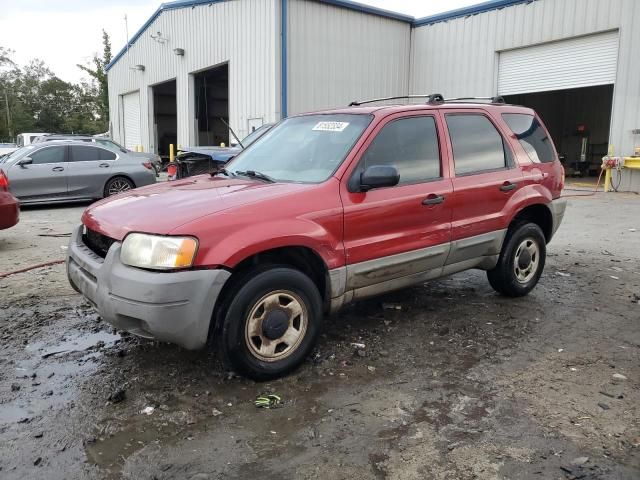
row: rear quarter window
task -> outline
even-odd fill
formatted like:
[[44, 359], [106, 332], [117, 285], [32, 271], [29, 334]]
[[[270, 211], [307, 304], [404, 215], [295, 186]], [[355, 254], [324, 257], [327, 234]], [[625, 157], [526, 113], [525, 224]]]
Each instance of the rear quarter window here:
[[525, 151], [533, 162], [540, 163], [548, 163], [555, 161], [555, 154], [553, 148], [551, 139], [546, 132], [535, 116], [526, 114], [504, 113], [502, 115], [503, 119], [514, 134]]

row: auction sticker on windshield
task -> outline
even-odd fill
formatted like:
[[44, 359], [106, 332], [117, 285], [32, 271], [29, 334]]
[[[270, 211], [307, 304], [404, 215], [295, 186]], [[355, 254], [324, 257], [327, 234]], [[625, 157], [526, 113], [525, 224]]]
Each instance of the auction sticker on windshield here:
[[321, 121], [314, 126], [312, 130], [317, 131], [321, 131], [340, 132], [344, 131], [349, 124], [348, 122], [341, 122]]

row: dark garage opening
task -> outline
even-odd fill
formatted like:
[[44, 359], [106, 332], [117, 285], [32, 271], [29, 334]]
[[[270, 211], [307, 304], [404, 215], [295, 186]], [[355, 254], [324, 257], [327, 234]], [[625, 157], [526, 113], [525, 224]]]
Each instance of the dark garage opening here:
[[228, 64], [219, 66], [194, 74], [195, 98], [195, 114], [198, 131], [197, 136], [198, 145], [205, 146], [218, 146], [222, 143], [229, 146], [229, 131], [228, 127], [229, 115], [229, 85]]
[[177, 115], [176, 92], [176, 80], [152, 86], [153, 92], [154, 133], [156, 151], [157, 154], [163, 157], [169, 157], [169, 145], [177, 143]]
[[546, 125], [554, 141], [557, 150], [565, 166], [567, 175], [595, 176], [600, 173], [601, 158], [608, 153], [608, 147], [614, 85], [604, 85], [582, 88], [504, 96], [506, 103], [522, 105], [535, 109]]

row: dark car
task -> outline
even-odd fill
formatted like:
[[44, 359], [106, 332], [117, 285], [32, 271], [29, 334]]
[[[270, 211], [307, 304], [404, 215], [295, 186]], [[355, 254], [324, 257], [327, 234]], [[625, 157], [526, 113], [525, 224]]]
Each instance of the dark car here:
[[203, 146], [182, 148], [179, 154], [176, 158], [176, 166], [168, 169], [170, 181], [171, 180], [217, 171], [229, 161], [250, 145], [260, 138], [276, 124], [269, 123], [261, 126], [245, 137], [241, 140], [240, 144], [229, 147]]
[[8, 178], [2, 169], [0, 169], [0, 230], [9, 228], [17, 224], [19, 220], [19, 202], [9, 191], [9, 182]]

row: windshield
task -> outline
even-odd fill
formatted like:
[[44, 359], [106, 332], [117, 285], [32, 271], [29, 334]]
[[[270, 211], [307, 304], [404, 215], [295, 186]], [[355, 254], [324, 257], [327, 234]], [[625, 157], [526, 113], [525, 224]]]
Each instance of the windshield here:
[[373, 118], [369, 115], [355, 114], [329, 114], [325, 115], [312, 115], [288, 118], [270, 130], [252, 148], [244, 150], [225, 169], [232, 174], [239, 172], [259, 172], [277, 181], [285, 181], [311, 183], [320, 183], [329, 178], [336, 170]]
[[245, 148], [247, 147], [265, 134], [274, 124], [266, 124], [261, 126], [242, 139], [242, 144]]
[[7, 163], [14, 160], [18, 159], [24, 156], [29, 152], [35, 149], [35, 146], [28, 146], [22, 147], [18, 149], [6, 156], [0, 159], [0, 163]]
[[120, 153], [120, 152], [125, 153], [127, 153], [127, 150], [122, 147], [115, 142], [111, 140], [106, 140], [96, 139], [95, 141], [99, 144], [112, 151]]

